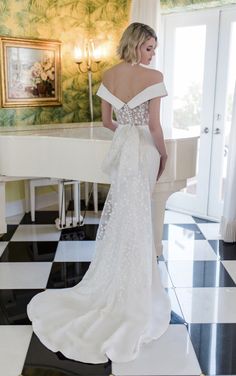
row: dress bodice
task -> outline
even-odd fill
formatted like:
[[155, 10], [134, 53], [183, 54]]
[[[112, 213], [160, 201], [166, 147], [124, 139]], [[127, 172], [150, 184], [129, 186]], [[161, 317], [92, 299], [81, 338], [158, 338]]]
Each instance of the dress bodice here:
[[97, 95], [111, 104], [115, 113], [118, 124], [144, 125], [147, 125], [149, 121], [149, 103], [150, 99], [157, 97], [162, 97], [167, 95], [167, 91], [163, 82], [161, 82], [150, 86], [146, 88], [132, 98], [129, 102], [125, 103], [118, 98], [114, 95], [105, 87], [103, 83], [100, 86], [98, 90]]
[[141, 125], [148, 124], [149, 119], [148, 106], [148, 100], [132, 109], [129, 108], [126, 104], [120, 109], [113, 108], [115, 113], [118, 124], [127, 124], [131, 123], [135, 125]]

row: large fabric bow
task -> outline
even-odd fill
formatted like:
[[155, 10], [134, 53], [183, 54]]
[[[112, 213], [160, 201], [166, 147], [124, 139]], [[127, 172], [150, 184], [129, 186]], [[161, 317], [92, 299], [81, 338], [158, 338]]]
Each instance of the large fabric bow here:
[[109, 150], [107, 154], [102, 163], [102, 169], [105, 173], [109, 175], [112, 181], [118, 172], [123, 177], [129, 177], [137, 174], [139, 170], [139, 140], [140, 142], [138, 127], [128, 124], [120, 124], [116, 130]]

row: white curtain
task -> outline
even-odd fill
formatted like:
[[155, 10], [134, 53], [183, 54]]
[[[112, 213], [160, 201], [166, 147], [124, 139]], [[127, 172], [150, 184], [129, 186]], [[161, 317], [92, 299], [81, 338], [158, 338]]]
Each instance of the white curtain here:
[[[158, 38], [159, 39], [161, 27], [161, 11], [160, 0], [132, 0], [131, 5], [130, 23], [134, 22], [138, 22], [146, 24], [150, 26], [154, 29], [157, 34]], [[157, 61], [156, 56], [154, 56], [150, 65], [150, 68], [157, 67]]]
[[222, 237], [225, 242], [236, 242], [236, 82], [235, 85], [234, 96], [232, 117], [231, 130], [229, 140], [229, 147], [227, 173], [226, 184], [224, 198], [224, 203], [223, 214], [221, 219], [220, 230]]
[[146, 24], [150, 26], [158, 33], [160, 25], [160, 0], [132, 0], [131, 7], [130, 23], [131, 22], [140, 22]]

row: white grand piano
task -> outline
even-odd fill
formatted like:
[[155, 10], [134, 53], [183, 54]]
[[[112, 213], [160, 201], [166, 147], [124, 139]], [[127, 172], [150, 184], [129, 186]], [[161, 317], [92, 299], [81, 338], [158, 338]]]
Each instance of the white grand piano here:
[[[11, 180], [17, 180], [35, 177], [46, 177], [102, 183], [109, 183], [109, 178], [100, 170], [101, 163], [109, 148], [113, 132], [103, 127], [101, 122], [88, 123], [59, 124], [22, 127], [12, 127], [0, 129], [0, 234], [6, 233], [5, 206], [5, 182]], [[166, 139], [167, 152], [169, 157], [165, 171], [156, 185], [152, 200], [154, 236], [157, 255], [162, 254], [162, 236], [164, 216], [166, 201], [171, 194], [186, 187], [187, 179], [196, 175], [197, 137], [192, 138]]]

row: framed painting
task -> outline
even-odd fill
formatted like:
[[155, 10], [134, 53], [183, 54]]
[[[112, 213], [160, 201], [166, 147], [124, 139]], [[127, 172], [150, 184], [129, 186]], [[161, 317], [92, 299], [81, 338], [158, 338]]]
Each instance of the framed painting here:
[[1, 86], [1, 107], [7, 107], [51, 106], [61, 105], [61, 41], [30, 39], [4, 37], [0, 37], [0, 50], [1, 72], [0, 84]]

